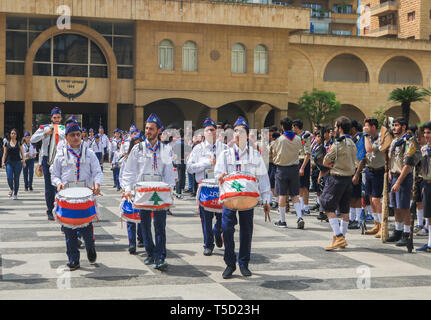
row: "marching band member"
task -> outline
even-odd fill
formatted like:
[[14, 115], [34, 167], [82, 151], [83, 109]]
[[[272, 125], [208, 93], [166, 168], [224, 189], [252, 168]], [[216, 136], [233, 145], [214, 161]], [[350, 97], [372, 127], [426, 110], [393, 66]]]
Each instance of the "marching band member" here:
[[[146, 141], [134, 146], [124, 166], [124, 170], [122, 173], [122, 182], [124, 183], [125, 197], [131, 199], [131, 191], [135, 184], [142, 179], [158, 179], [170, 185], [172, 189], [175, 187], [175, 179], [172, 156], [170, 155], [171, 149], [160, 142], [159, 136], [164, 128], [156, 114], [151, 114], [147, 120], [145, 126], [145, 133]], [[165, 260], [166, 256], [166, 210], [161, 210], [154, 214], [155, 244], [152, 237], [151, 228], [151, 217], [152, 211], [146, 210], [141, 210], [140, 215], [143, 228], [145, 249], [148, 255], [144, 263], [147, 265], [154, 264], [154, 269], [164, 270], [168, 265]]]
[[311, 154], [311, 133], [303, 129], [303, 124], [302, 120], [298, 119], [293, 121], [292, 126], [292, 130], [296, 135], [300, 137], [301, 141], [301, 147], [299, 155], [299, 164], [300, 188], [299, 190], [300, 194], [301, 212], [306, 215], [310, 215], [310, 212], [308, 204], [309, 198], [310, 178], [311, 170], [311, 160], [310, 162]]
[[[103, 174], [98, 163], [97, 158], [92, 150], [83, 146], [81, 139], [81, 128], [77, 122], [70, 122], [66, 128], [66, 137], [67, 145], [56, 156], [53, 165], [51, 166], [52, 184], [56, 188], [57, 192], [67, 187], [67, 183], [84, 182], [85, 186], [93, 189], [94, 195], [100, 195], [100, 186], [103, 180]], [[67, 265], [71, 271], [75, 270], [80, 267], [80, 254], [78, 248], [78, 232], [83, 236], [89, 262], [93, 264], [96, 260], [96, 253], [93, 235], [93, 228], [91, 223], [85, 227], [73, 229], [63, 226], [63, 230], [65, 235], [67, 250], [67, 254], [69, 262]]]
[[86, 128], [82, 128], [82, 132], [81, 136], [82, 138], [82, 142], [83, 146], [88, 147], [90, 146], [90, 142]]
[[[51, 125], [60, 125], [62, 118], [61, 113], [61, 109], [58, 107], [54, 107], [51, 111], [51, 124], [41, 125], [37, 131], [31, 136], [30, 142], [34, 144], [42, 140], [42, 145], [40, 151], [40, 155], [42, 158], [42, 167], [44, 176], [45, 188], [45, 197], [47, 209], [48, 220], [54, 221], [54, 217], [52, 212], [54, 208], [55, 193], [55, 189], [51, 182], [51, 177], [49, 167], [49, 153], [50, 149], [51, 137], [54, 133], [54, 129]], [[59, 142], [64, 139], [64, 132], [60, 131], [59, 130], [58, 135], [54, 141], [58, 145]]]
[[[118, 128], [117, 127], [114, 131], [114, 136], [113, 138], [109, 140], [108, 149], [109, 158], [109, 162], [112, 163], [115, 151], [119, 148], [118, 145], [119, 142], [121, 147], [121, 138], [120, 133]], [[111, 171], [113, 171], [113, 175], [114, 185], [113, 187], [119, 189], [119, 186], [117, 186], [115, 172], [114, 174], [114, 170]]]
[[104, 129], [102, 125], [100, 125], [99, 128], [99, 133], [100, 141], [102, 145], [103, 150], [102, 159], [105, 160], [105, 157], [108, 152], [109, 140], [108, 136], [104, 133]]
[[388, 152], [390, 169], [389, 178], [391, 182], [391, 202], [394, 206], [395, 210], [395, 229], [392, 235], [388, 237], [387, 242], [396, 242], [396, 246], [406, 246], [410, 231], [410, 202], [412, 193], [413, 179], [412, 168], [416, 165], [415, 160], [418, 152], [414, 136], [410, 135], [406, 133], [408, 125], [404, 118], [396, 118], [393, 123], [393, 131], [395, 138], [392, 142]]
[[370, 230], [366, 230], [364, 234], [374, 234], [376, 238], [381, 238], [382, 222], [382, 204], [381, 199], [383, 195], [384, 178], [385, 168], [385, 156], [380, 150], [381, 145], [377, 119], [373, 118], [367, 118], [363, 129], [365, 138], [366, 158], [365, 183], [365, 195], [370, 198], [371, 207], [375, 226]]
[[94, 141], [95, 137], [94, 139], [94, 129], [92, 128], [91, 127], [88, 131], [88, 140], [90, 144]]
[[282, 228], [287, 228], [286, 219], [285, 220], [286, 210], [287, 196], [290, 195], [298, 218], [297, 223], [297, 229], [304, 229], [304, 221], [302, 217], [302, 210], [299, 198], [299, 194], [300, 180], [298, 167], [299, 163], [299, 156], [302, 145], [301, 138], [292, 131], [292, 122], [290, 118], [286, 117], [280, 121], [284, 133], [272, 143], [270, 152], [274, 163], [276, 165], [275, 182], [275, 192], [279, 197], [279, 206], [280, 220], [274, 223], [275, 226]]
[[103, 145], [100, 138], [99, 134], [97, 134], [94, 136], [94, 140], [90, 145], [90, 149], [94, 152], [96, 156], [99, 161], [100, 166], [103, 173]]
[[24, 181], [25, 187], [25, 191], [29, 191], [27, 190], [33, 191], [33, 186], [32, 188], [33, 181], [34, 167], [34, 163], [37, 152], [36, 149], [32, 143], [30, 143], [30, 139], [31, 137], [30, 132], [25, 132], [24, 135], [24, 140], [23, 145], [22, 143], [24, 153], [24, 157], [26, 164], [25, 168], [23, 170]]
[[[221, 152], [228, 149], [227, 145], [220, 141], [216, 141], [216, 124], [211, 118], [206, 118], [203, 125], [205, 140], [194, 147], [187, 162], [187, 172], [195, 175], [196, 182], [199, 183], [202, 179], [214, 177], [214, 168], [217, 158]], [[218, 248], [223, 247], [223, 241], [221, 235], [221, 220], [222, 214], [207, 211], [201, 206], [199, 206], [199, 211], [204, 239], [204, 256], [210, 256], [214, 248], [214, 236], [215, 238], [215, 242]], [[212, 221], [215, 214], [216, 222], [212, 227]]]
[[[221, 183], [227, 174], [235, 172], [242, 172], [250, 174], [257, 177], [259, 182], [258, 187], [264, 206], [265, 216], [269, 215], [271, 199], [270, 182], [265, 164], [259, 152], [248, 144], [248, 139], [249, 127], [245, 119], [240, 116], [234, 124], [234, 143], [232, 147], [222, 152], [217, 158], [214, 173], [216, 178]], [[236, 261], [234, 237], [235, 226], [238, 222], [236, 214], [238, 210], [231, 210], [223, 206], [222, 223], [222, 228], [225, 247], [224, 260], [227, 266], [222, 275], [224, 279], [230, 278], [236, 269]], [[240, 230], [240, 243], [238, 263], [242, 276], [250, 276], [252, 274], [248, 268], [250, 258], [253, 227], [253, 221], [254, 209], [248, 209], [250, 210], [238, 211]]]
[[[328, 251], [338, 248], [345, 248], [347, 244], [345, 237], [347, 230], [349, 221], [350, 201], [352, 193], [352, 178], [356, 170], [357, 152], [356, 146], [348, 134], [351, 129], [351, 120], [343, 116], [337, 119], [335, 123], [335, 131], [338, 136], [323, 160], [323, 165], [330, 168], [330, 175], [327, 179], [321, 197], [321, 203], [325, 211], [334, 234], [333, 241], [331, 245], [324, 247]], [[341, 227], [335, 212], [338, 208], [342, 216]]]
[[[422, 127], [424, 131], [424, 136], [426, 143], [421, 149], [422, 160], [422, 164], [421, 173], [423, 180], [423, 193], [422, 197], [423, 205], [423, 212], [425, 219], [431, 219], [431, 122], [426, 122]], [[416, 251], [420, 251], [431, 252], [431, 231], [428, 234], [428, 243], [419, 248], [416, 249]]]
[[129, 134], [127, 138], [125, 139], [123, 139], [122, 145], [120, 149], [123, 155], [129, 154], [128, 153], [130, 142], [133, 138], [133, 137], [139, 133], [139, 130], [133, 125], [132, 125], [129, 130]]

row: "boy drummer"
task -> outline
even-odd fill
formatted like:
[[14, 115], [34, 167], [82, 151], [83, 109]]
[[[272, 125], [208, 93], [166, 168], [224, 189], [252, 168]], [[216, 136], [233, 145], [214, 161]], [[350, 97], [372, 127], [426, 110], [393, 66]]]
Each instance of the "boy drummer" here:
[[[65, 130], [67, 145], [60, 153], [57, 153], [51, 168], [51, 174], [52, 184], [58, 192], [63, 189], [69, 184], [83, 182], [84, 185], [93, 189], [94, 195], [100, 195], [100, 186], [103, 180], [103, 175], [97, 158], [93, 151], [82, 145], [81, 134], [81, 128], [77, 122], [70, 122]], [[85, 227], [73, 229], [65, 226], [63, 228], [65, 236], [69, 262], [67, 265], [72, 272], [80, 267], [80, 254], [78, 248], [78, 237], [77, 233], [79, 230], [84, 239], [88, 259], [91, 264], [96, 261], [96, 253], [92, 225], [91, 223]]]

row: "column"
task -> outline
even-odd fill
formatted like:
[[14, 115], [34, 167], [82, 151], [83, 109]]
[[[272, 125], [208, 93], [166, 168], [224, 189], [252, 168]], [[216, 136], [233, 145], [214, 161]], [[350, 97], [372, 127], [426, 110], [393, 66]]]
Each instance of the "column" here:
[[134, 122], [136, 126], [139, 130], [144, 130], [144, 123], [145, 119], [144, 118], [144, 106], [135, 106], [134, 109]]
[[280, 120], [287, 116], [288, 112], [287, 110], [279, 110], [275, 109], [274, 112], [274, 124], [278, 127], [280, 127]]
[[117, 103], [111, 102], [108, 105], [108, 130], [109, 134], [112, 134], [113, 130], [117, 127]]
[[248, 120], [249, 127], [252, 129], [256, 128], [255, 123], [255, 113], [253, 112], [248, 112], [247, 111], [246, 116]]
[[2, 137], [6, 136], [3, 134], [5, 133], [4, 130], [4, 112], [5, 110], [4, 103], [0, 103], [0, 136]]
[[209, 117], [214, 121], [217, 123], [218, 121], [218, 110], [215, 108], [210, 108], [209, 113]]

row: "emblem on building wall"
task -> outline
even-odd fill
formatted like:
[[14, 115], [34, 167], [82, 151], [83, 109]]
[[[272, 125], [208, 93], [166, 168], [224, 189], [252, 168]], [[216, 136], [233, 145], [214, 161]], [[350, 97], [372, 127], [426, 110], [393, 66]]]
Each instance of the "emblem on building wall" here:
[[55, 82], [56, 88], [61, 95], [69, 99], [69, 100], [73, 100], [77, 98], [82, 95], [85, 91], [87, 86], [87, 80], [77, 80], [61, 79], [57, 79], [56, 77]]

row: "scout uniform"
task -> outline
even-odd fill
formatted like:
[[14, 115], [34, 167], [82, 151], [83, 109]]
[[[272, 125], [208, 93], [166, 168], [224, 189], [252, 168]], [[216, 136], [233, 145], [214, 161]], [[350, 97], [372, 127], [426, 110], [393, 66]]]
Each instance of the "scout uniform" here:
[[[214, 177], [214, 169], [211, 162], [214, 157], [216, 160], [221, 152], [228, 149], [227, 145], [226, 145], [220, 141], [216, 141], [212, 146], [207, 140], [205, 140], [194, 147], [187, 162], [187, 172], [191, 174], [195, 174], [195, 182], [200, 183], [202, 179]], [[222, 213], [216, 213], [205, 210], [202, 206], [199, 206], [199, 212], [201, 220], [204, 242], [204, 255], [211, 255], [214, 248], [214, 236], [217, 247], [221, 248], [223, 244], [221, 233]], [[211, 118], [206, 118], [203, 125], [204, 130], [208, 126], [212, 126], [216, 129], [216, 124]], [[212, 227], [212, 221], [215, 214], [216, 222]]]
[[[41, 125], [37, 131], [32, 135], [30, 142], [34, 144], [42, 140], [42, 145], [40, 151], [40, 157], [42, 157], [42, 168], [44, 176], [45, 188], [45, 197], [47, 208], [48, 220], [54, 220], [52, 212], [54, 208], [54, 204], [55, 196], [56, 191], [51, 182], [51, 176], [49, 168], [50, 166], [48, 162], [49, 152], [51, 140], [51, 136], [49, 135], [44, 136], [44, 133], [50, 131], [50, 125], [49, 124], [45, 125]], [[55, 106], [51, 111], [51, 116], [55, 114], [61, 114], [61, 109]], [[60, 131], [58, 138], [58, 142], [64, 139], [64, 132]]]
[[[302, 166], [305, 158], [307, 154], [311, 156], [311, 138], [311, 133], [307, 131], [303, 131], [299, 136], [301, 140], [301, 148], [299, 154], [299, 160], [298, 171]], [[304, 170], [304, 175], [300, 177], [300, 189], [305, 188], [309, 192], [310, 184], [311, 162], [311, 157], [310, 158]], [[301, 197], [301, 206], [304, 208], [300, 209], [306, 214], [310, 214], [309, 210], [308, 205], [303, 206], [303, 200]]]
[[[299, 196], [300, 181], [299, 172], [299, 155], [302, 148], [302, 142], [300, 137], [291, 131], [285, 132], [272, 143], [270, 152], [273, 162], [276, 167], [275, 178], [275, 193], [280, 196], [285, 196], [289, 195], [293, 197]], [[302, 218], [302, 209], [299, 201], [294, 204], [298, 219], [298, 228], [303, 229], [304, 225], [304, 222]], [[279, 202], [280, 220], [274, 224], [279, 227], [287, 227], [285, 220], [285, 206], [283, 206]]]
[[94, 138], [95, 138], [94, 140], [90, 145], [91, 150], [94, 152], [99, 162], [102, 171], [103, 173], [103, 161], [102, 163], [103, 157], [103, 145], [100, 139], [100, 138], [99, 134], [96, 134]]
[[[248, 145], [242, 150], [235, 144], [232, 147], [222, 152], [217, 158], [216, 165], [214, 171], [217, 180], [222, 173], [231, 173], [238, 171], [250, 174], [258, 178], [258, 187], [263, 203], [271, 204], [271, 194], [269, 178], [267, 172], [264, 162], [259, 152], [252, 147]], [[238, 211], [240, 230], [240, 244], [238, 260], [238, 264], [243, 275], [247, 276], [251, 275], [248, 266], [250, 259], [251, 247], [253, 228], [253, 222], [254, 208], [248, 210]], [[225, 247], [224, 258], [227, 267], [224, 273], [228, 271], [229, 275], [224, 278], [229, 278], [236, 268], [236, 256], [234, 251], [235, 245], [234, 238], [235, 226], [238, 222], [236, 214], [237, 210], [231, 210], [223, 206], [222, 223], [223, 238]], [[239, 117], [233, 127], [244, 126], [248, 128], [248, 124], [243, 117]], [[237, 167], [240, 162], [240, 168]]]
[[[352, 183], [352, 176], [354, 175], [357, 164], [357, 149], [355, 144], [349, 135], [345, 135], [337, 138], [324, 158], [324, 162], [329, 163], [333, 163], [334, 167], [330, 169], [330, 175], [326, 180], [324, 188], [321, 197], [321, 204], [326, 213], [330, 212], [335, 213], [337, 209], [343, 214], [349, 214], [350, 208], [350, 202], [353, 188]], [[335, 236], [332, 245], [325, 247], [325, 250], [331, 250], [339, 247], [343, 248], [348, 245], [344, 237], [347, 230], [348, 222], [341, 220], [342, 226], [341, 231], [338, 218], [328, 219]]]
[[[101, 170], [96, 157], [92, 150], [85, 147], [81, 144], [79, 148], [73, 149], [66, 145], [61, 152], [56, 155], [53, 165], [51, 166], [52, 182], [53, 187], [57, 188], [60, 183], [64, 184], [78, 182], [83, 182], [86, 187], [92, 187], [96, 183], [101, 185], [103, 181], [103, 174]], [[88, 258], [91, 264], [96, 261], [96, 253], [93, 234], [93, 227], [91, 223], [85, 227], [73, 229], [63, 226], [62, 230], [64, 231], [66, 241], [68, 261], [69, 259], [68, 267], [72, 270], [79, 268], [80, 254], [78, 248], [78, 232], [83, 236]], [[71, 132], [77, 131], [81, 131], [78, 123], [74, 122], [69, 124], [66, 128], [66, 135]]]
[[[422, 195], [424, 211], [424, 217], [430, 219], [431, 219], [431, 146], [428, 144], [421, 148], [422, 161], [421, 162], [421, 170], [420, 172], [423, 179], [423, 195]], [[431, 251], [431, 236], [429, 236], [428, 243], [420, 248], [416, 249], [418, 251]]]
[[[35, 157], [37, 153], [36, 149], [32, 143], [31, 142], [28, 146], [26, 142], [22, 143], [24, 153], [24, 157], [26, 164], [25, 168], [23, 170], [24, 182], [26, 192], [29, 188], [31, 192], [33, 190], [32, 183], [33, 185], [34, 163]], [[24, 137], [29, 136], [30, 136], [30, 132], [25, 132]]]
[[[159, 141], [152, 147], [148, 141], [141, 142], [133, 147], [125, 164], [123, 169], [121, 182], [126, 192], [132, 191], [133, 186], [143, 178], [153, 175], [174, 188], [175, 184], [175, 179], [173, 163], [169, 148]], [[155, 244], [154, 246], [151, 230], [151, 221], [152, 211], [146, 210], [140, 210], [141, 223], [143, 227], [144, 241], [145, 248], [148, 256], [144, 262], [146, 265], [153, 264], [155, 269], [163, 269], [167, 267], [165, 260], [166, 256], [166, 210], [161, 210], [154, 214]], [[159, 128], [163, 128], [159, 119], [155, 114], [151, 114], [146, 122], [152, 122], [157, 124]]]

